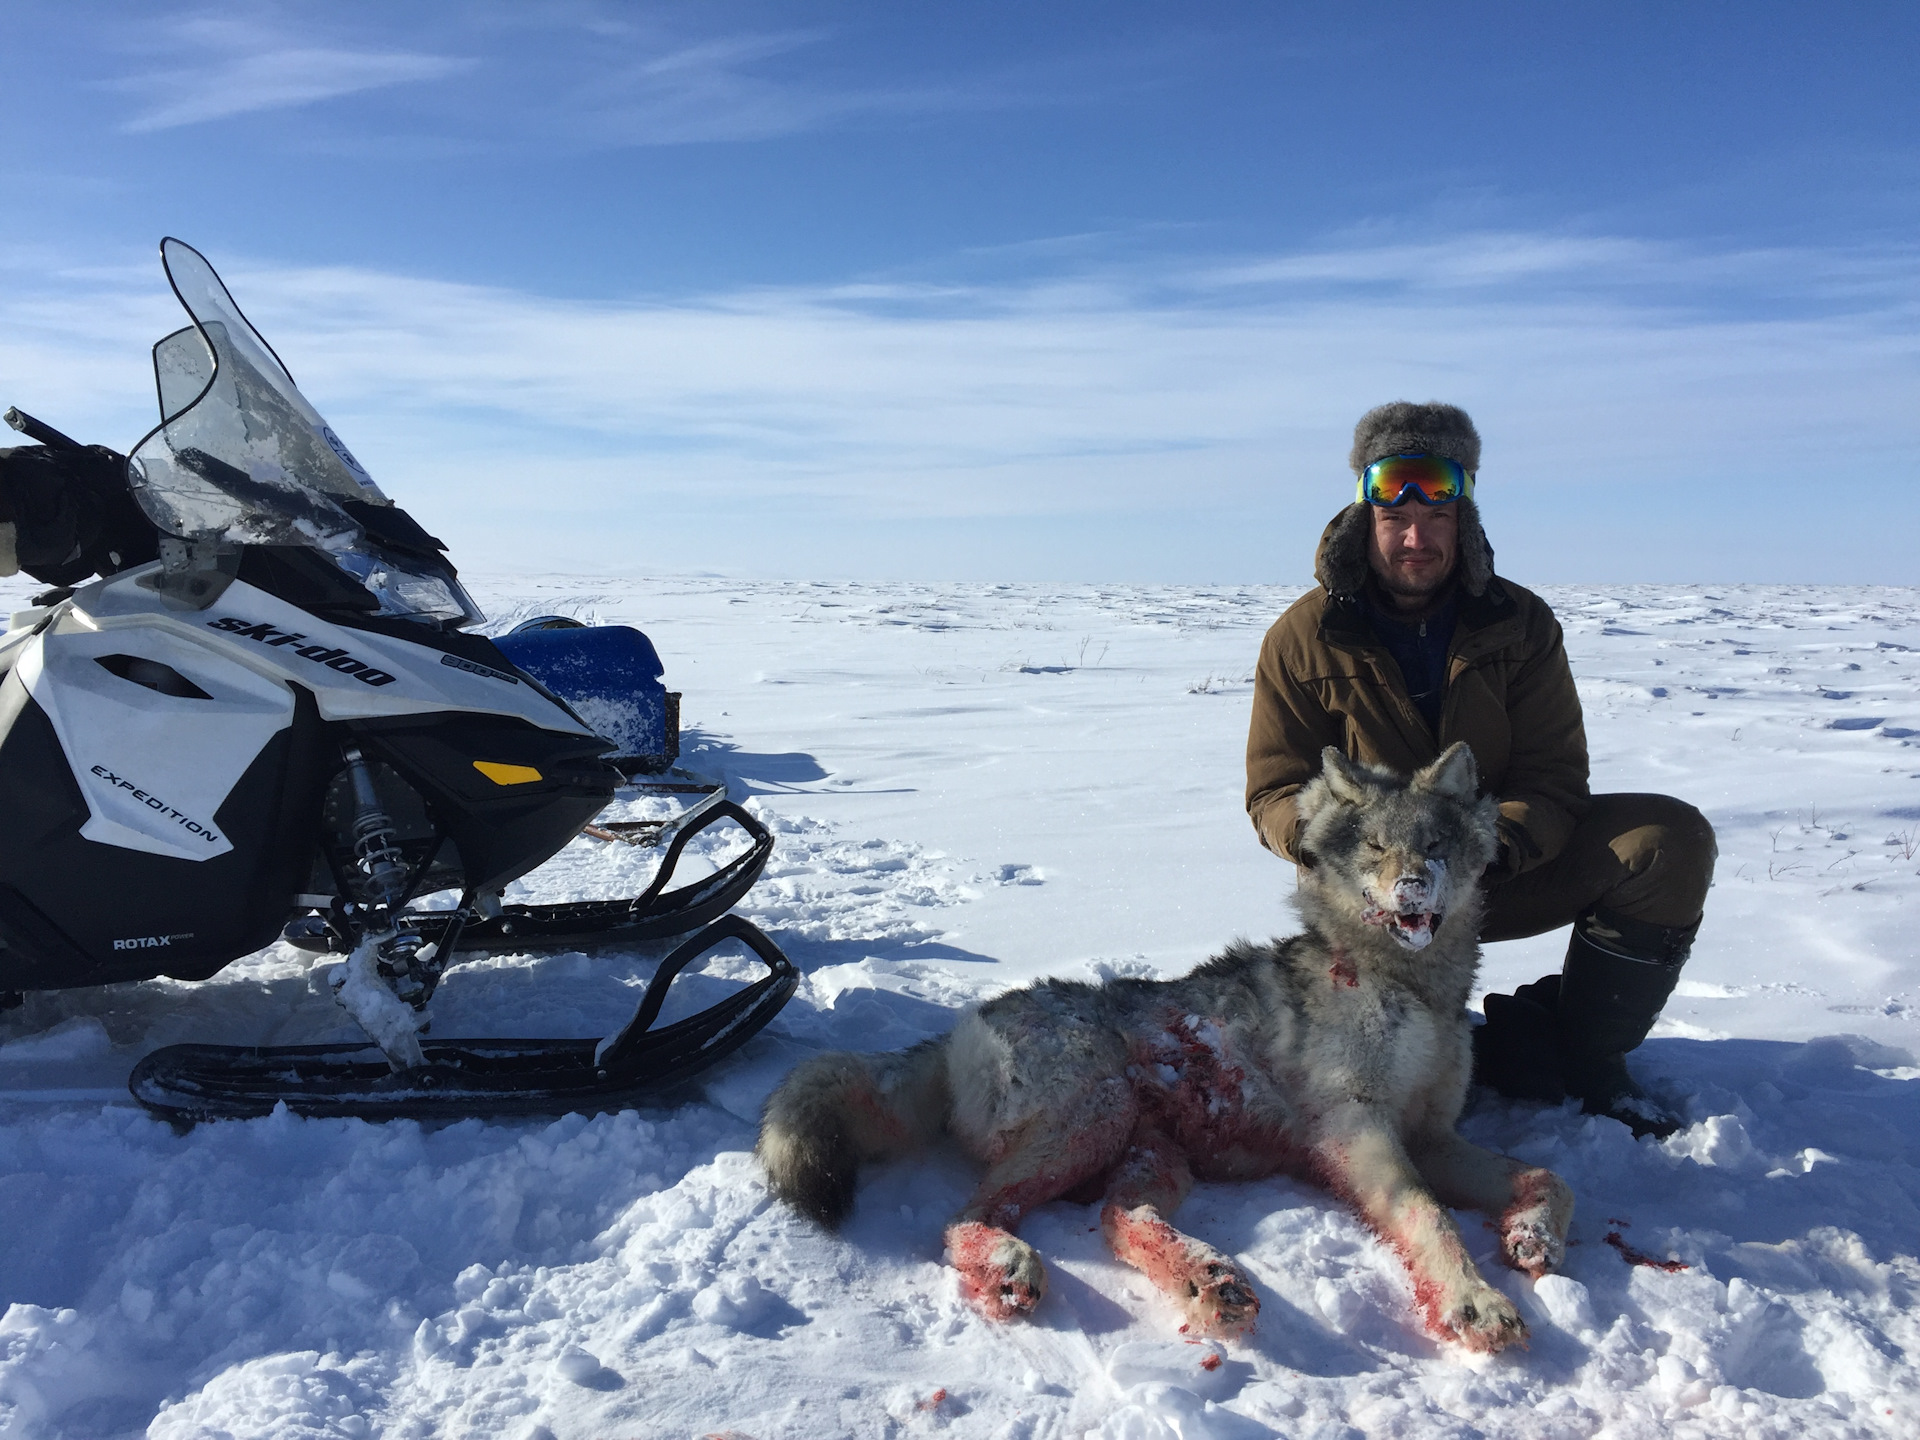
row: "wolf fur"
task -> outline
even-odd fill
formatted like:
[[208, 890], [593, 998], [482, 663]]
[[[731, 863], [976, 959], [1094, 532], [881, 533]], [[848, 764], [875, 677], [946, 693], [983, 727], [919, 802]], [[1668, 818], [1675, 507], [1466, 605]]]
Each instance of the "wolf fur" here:
[[1495, 1217], [1503, 1261], [1537, 1278], [1561, 1263], [1573, 1197], [1556, 1175], [1473, 1146], [1455, 1132], [1471, 1069], [1466, 1002], [1476, 973], [1481, 902], [1476, 880], [1495, 852], [1495, 802], [1479, 795], [1472, 751], [1459, 743], [1409, 779], [1325, 752], [1322, 772], [1303, 792], [1299, 904], [1306, 932], [1262, 946], [1240, 941], [1181, 980], [1041, 981], [966, 1012], [949, 1036], [889, 1055], [827, 1054], [800, 1065], [767, 1101], [757, 1150], [776, 1194], [830, 1228], [850, 1211], [860, 1164], [910, 1153], [946, 1131], [987, 1167], [978, 1189], [945, 1234], [966, 1298], [996, 1320], [1028, 1314], [1046, 1291], [1041, 1257], [1013, 1232], [1031, 1209], [1066, 1195], [1104, 1196], [1101, 1227], [1116, 1256], [1140, 1269], [1175, 1305], [1188, 1332], [1231, 1336], [1252, 1327], [1260, 1304], [1240, 1265], [1168, 1223], [1196, 1179], [1252, 1179], [1282, 1171], [1321, 1183], [1345, 1200], [1407, 1263], [1421, 1316], [1435, 1334], [1490, 1353], [1527, 1336], [1514, 1305], [1475, 1270], [1447, 1206], [1475, 1208]]

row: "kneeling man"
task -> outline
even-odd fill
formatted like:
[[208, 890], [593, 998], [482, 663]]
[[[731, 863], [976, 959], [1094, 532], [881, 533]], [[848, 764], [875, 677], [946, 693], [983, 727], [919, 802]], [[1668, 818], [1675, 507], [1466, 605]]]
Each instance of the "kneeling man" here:
[[1644, 1039], [1676, 983], [1699, 924], [1717, 850], [1711, 827], [1696, 809], [1667, 795], [1590, 793], [1582, 712], [1555, 617], [1542, 599], [1497, 575], [1473, 496], [1481, 440], [1467, 414], [1453, 405], [1397, 402], [1370, 410], [1358, 423], [1349, 462], [1359, 479], [1359, 496], [1326, 527], [1315, 561], [1316, 587], [1290, 607], [1265, 636], [1257, 669], [1247, 760], [1247, 807], [1263, 845], [1299, 863], [1296, 793], [1318, 772], [1322, 747], [1411, 774], [1459, 740], [1474, 751], [1483, 790], [1499, 799], [1501, 850], [1489, 871], [1483, 941], [1514, 939], [1573, 925], [1562, 971], [1485, 1001], [1487, 1024], [1475, 1031], [1475, 1078], [1511, 1096], [1557, 1102], [1571, 1096], [1643, 1134], [1669, 1134], [1679, 1123], [1643, 1095], [1623, 1058]]

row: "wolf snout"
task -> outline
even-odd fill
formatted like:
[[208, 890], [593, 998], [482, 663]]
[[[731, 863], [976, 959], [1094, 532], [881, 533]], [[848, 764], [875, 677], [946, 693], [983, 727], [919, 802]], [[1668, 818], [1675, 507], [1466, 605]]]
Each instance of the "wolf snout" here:
[[1395, 881], [1391, 891], [1395, 907], [1403, 912], [1431, 909], [1432, 887], [1427, 877], [1419, 875], [1404, 875]]

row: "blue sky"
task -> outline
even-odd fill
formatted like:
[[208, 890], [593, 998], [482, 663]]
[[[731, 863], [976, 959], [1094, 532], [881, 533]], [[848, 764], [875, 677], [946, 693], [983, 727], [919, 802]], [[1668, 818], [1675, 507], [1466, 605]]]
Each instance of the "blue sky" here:
[[1560, 4], [355, 4], [320, 5], [0, 4], [10, 49], [0, 107], [0, 397], [87, 438], [128, 445], [152, 412], [145, 347], [176, 322], [153, 245], [172, 232], [207, 252], [319, 406], [387, 488], [476, 567], [930, 578], [1304, 582], [1319, 526], [1350, 494], [1345, 440], [1359, 411], [1385, 398], [1449, 398], [1473, 411], [1485, 437], [1481, 498], [1503, 571], [1523, 581], [1920, 581], [1913, 416], [1920, 400], [1920, 103], [1911, 79], [1920, 15], [1911, 5]]

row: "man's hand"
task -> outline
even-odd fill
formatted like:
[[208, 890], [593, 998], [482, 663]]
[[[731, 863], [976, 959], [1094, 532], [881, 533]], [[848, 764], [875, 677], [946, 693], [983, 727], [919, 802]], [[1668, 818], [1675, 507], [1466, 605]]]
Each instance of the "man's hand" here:
[[1489, 882], [1497, 882], [1511, 878], [1518, 874], [1525, 860], [1539, 858], [1542, 852], [1524, 826], [1518, 821], [1504, 814], [1497, 821], [1499, 842], [1495, 857], [1482, 875]]

